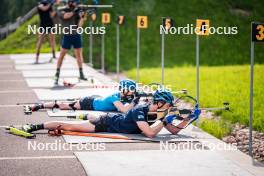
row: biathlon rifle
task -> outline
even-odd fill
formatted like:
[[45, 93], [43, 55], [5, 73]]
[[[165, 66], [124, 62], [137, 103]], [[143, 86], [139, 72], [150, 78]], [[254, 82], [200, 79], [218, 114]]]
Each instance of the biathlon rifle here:
[[[93, 0], [92, 4], [91, 5], [83, 4], [78, 4], [77, 8], [73, 10], [76, 12], [78, 12], [82, 11], [87, 13], [88, 15], [93, 16], [91, 15], [96, 14], [97, 10], [97, 8], [111, 8], [114, 6], [112, 5], [99, 5], [99, 1], [97, 0]], [[64, 6], [62, 6], [58, 7], [57, 10], [62, 10], [68, 7], [65, 6], [67, 4], [65, 3], [64, 2]]]
[[[230, 109], [228, 101], [223, 103], [223, 107], [205, 108], [200, 108], [197, 100], [191, 96], [187, 95], [183, 95], [175, 100], [174, 105], [168, 109], [164, 110], [165, 109], [160, 109], [156, 111], [158, 112], [149, 112], [149, 115], [156, 115], [155, 119], [151, 118], [153, 119], [147, 120], [150, 122], [154, 122], [161, 119], [165, 118], [168, 115], [175, 115], [177, 120], [185, 120], [186, 118], [191, 119], [186, 127], [198, 119], [202, 110], [207, 110], [211, 111], [220, 110], [226, 110], [232, 112]], [[194, 108], [190, 109], [184, 108], [186, 109], [181, 109], [176, 105], [179, 101], [184, 99], [185, 98], [192, 100], [195, 104], [194, 103]], [[183, 117], [184, 116], [186, 117]]]

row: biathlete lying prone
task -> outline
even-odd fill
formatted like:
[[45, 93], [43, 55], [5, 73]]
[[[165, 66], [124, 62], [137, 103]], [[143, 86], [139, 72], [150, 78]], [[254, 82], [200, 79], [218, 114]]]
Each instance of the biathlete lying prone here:
[[44, 129], [51, 130], [55, 130], [57, 129], [66, 131], [79, 132], [89, 133], [94, 132], [103, 132], [118, 133], [137, 134], [141, 133], [148, 137], [152, 138], [156, 136], [161, 130], [164, 127], [173, 134], [177, 134], [180, 130], [184, 128], [193, 120], [194, 116], [189, 116], [183, 119], [181, 123], [176, 126], [172, 125], [173, 120], [176, 118], [176, 115], [167, 115], [165, 118], [161, 119], [159, 123], [152, 124], [148, 122], [148, 112], [156, 112], [159, 110], [168, 110], [172, 106], [174, 102], [174, 98], [170, 91], [163, 89], [161, 89], [156, 91], [153, 95], [153, 100], [150, 104], [144, 105], [138, 105], [127, 111], [127, 113], [123, 113], [113, 114], [109, 113], [100, 116], [96, 118], [89, 115], [88, 120], [80, 121], [77, 125], [76, 122], [64, 121], [52, 121], [39, 124], [29, 124], [22, 126], [22, 130], [28, 133], [35, 131]]
[[137, 104], [139, 100], [139, 97], [135, 97], [136, 89], [136, 84], [134, 81], [126, 79], [119, 82], [119, 92], [117, 92], [113, 94], [106, 97], [101, 98], [88, 97], [84, 97], [80, 99], [73, 102], [50, 102], [31, 105], [27, 105], [23, 108], [25, 108], [25, 113], [28, 112], [32, 112], [37, 111], [41, 109], [51, 109], [56, 108], [62, 110], [85, 110], [106, 111], [118, 111], [123, 113], [126, 112]]

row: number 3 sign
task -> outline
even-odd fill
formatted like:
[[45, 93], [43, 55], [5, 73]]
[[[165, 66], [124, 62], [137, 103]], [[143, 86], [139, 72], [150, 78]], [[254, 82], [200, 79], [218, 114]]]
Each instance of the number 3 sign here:
[[264, 42], [264, 23], [254, 23], [256, 22], [252, 23], [252, 41], [255, 42]]

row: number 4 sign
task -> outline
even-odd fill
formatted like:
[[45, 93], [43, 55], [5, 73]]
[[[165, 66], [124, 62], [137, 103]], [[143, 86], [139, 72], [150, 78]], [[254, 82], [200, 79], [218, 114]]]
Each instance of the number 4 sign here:
[[209, 35], [209, 20], [207, 20], [197, 19], [196, 24], [196, 34], [199, 35]]

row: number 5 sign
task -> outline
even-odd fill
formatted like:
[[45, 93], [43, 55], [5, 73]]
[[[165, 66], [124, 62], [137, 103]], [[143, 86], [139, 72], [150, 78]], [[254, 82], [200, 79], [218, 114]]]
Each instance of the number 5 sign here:
[[264, 42], [264, 23], [254, 23], [256, 22], [252, 23], [252, 41], [255, 42]]

